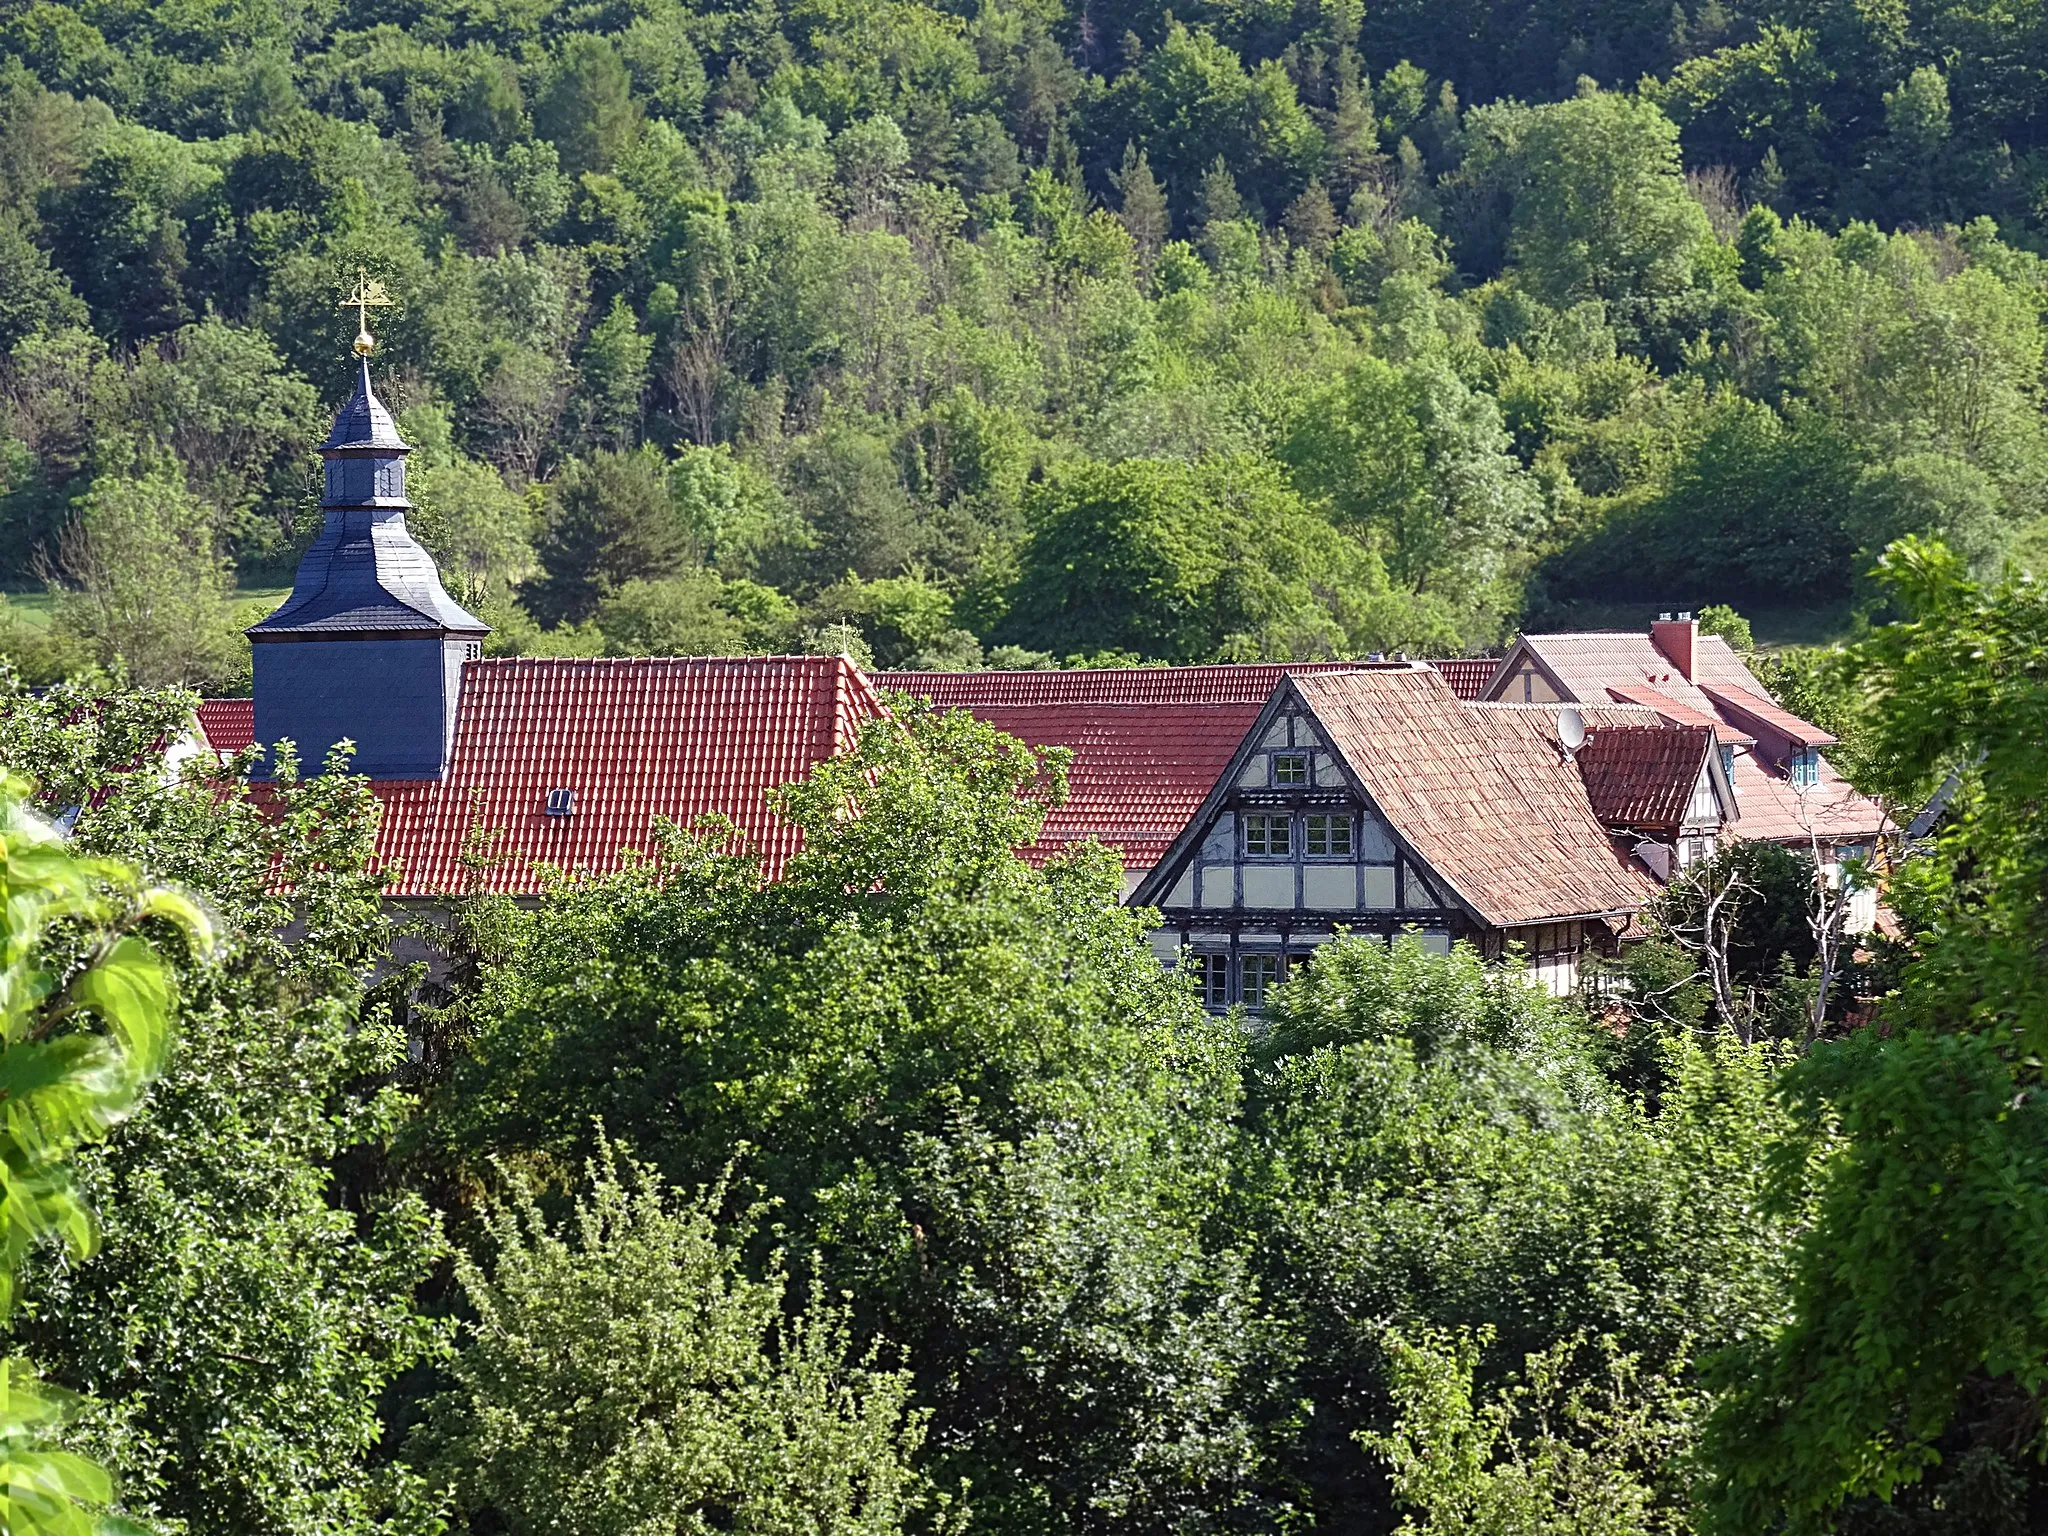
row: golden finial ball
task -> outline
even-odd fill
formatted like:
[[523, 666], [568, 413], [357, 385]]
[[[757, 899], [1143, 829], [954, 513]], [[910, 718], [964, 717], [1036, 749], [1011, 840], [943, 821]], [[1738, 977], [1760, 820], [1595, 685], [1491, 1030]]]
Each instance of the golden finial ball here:
[[357, 356], [366, 358], [371, 355], [374, 348], [374, 340], [368, 331], [364, 329], [359, 331], [353, 342], [353, 351]]

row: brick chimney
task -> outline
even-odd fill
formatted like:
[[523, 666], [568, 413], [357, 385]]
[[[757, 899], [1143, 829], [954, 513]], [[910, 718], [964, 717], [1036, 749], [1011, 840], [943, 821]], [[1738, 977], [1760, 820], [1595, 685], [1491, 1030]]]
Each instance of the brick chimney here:
[[1651, 625], [1650, 637], [1657, 648], [1687, 681], [1692, 681], [1697, 640], [1697, 622], [1691, 613], [1685, 613], [1674, 619], [1665, 614]]

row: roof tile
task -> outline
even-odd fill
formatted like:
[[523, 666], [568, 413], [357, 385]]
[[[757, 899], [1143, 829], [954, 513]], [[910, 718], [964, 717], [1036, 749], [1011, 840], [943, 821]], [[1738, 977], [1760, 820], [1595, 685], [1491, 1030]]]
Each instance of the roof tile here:
[[1711, 725], [1662, 725], [1593, 729], [1575, 759], [1595, 813], [1606, 825], [1646, 831], [1674, 832], [1682, 825], [1715, 735]]
[[873, 674], [876, 687], [919, 695], [944, 708], [965, 707], [980, 715], [984, 707], [1042, 705], [1264, 705], [1284, 675], [1360, 669], [1354, 661], [1291, 664], [1221, 664], [1204, 666], [959, 672], [886, 671]]
[[[772, 879], [800, 845], [800, 833], [769, 810], [768, 796], [775, 787], [805, 778], [817, 762], [848, 747], [860, 723], [880, 713], [880, 703], [863, 674], [843, 657], [484, 660], [467, 663], [449, 770], [440, 781], [372, 781], [383, 810], [376, 843], [379, 863], [396, 869], [387, 893], [401, 898], [443, 895], [473, 887], [523, 894], [541, 889], [541, 866], [600, 875], [621, 867], [623, 850], [651, 851], [659, 818], [685, 826], [706, 813], [729, 817]], [[246, 701], [208, 701], [200, 715], [210, 743], [227, 751], [248, 708]], [[478, 828], [497, 835], [487, 843], [488, 864], [474, 875], [464, 858]], [[554, 788], [575, 792], [571, 815], [546, 815], [545, 797]]]
[[253, 699], [220, 699], [201, 701], [197, 709], [198, 722], [208, 746], [225, 757], [230, 757], [248, 747], [254, 740]]
[[1815, 748], [1837, 744], [1839, 738], [1787, 711], [1757, 690], [1728, 683], [1702, 682], [1700, 688], [1724, 713], [1763, 727], [1784, 737], [1795, 746]]
[[1425, 663], [1439, 672], [1456, 695], [1463, 700], [1476, 701], [1482, 698], [1500, 666], [1501, 657], [1453, 658], [1432, 660]]
[[1396, 831], [1491, 925], [1503, 927], [1636, 910], [1649, 888], [1623, 866], [1574, 769], [1525, 716], [1462, 704], [1441, 676], [1425, 667], [1297, 677], [1294, 683]]

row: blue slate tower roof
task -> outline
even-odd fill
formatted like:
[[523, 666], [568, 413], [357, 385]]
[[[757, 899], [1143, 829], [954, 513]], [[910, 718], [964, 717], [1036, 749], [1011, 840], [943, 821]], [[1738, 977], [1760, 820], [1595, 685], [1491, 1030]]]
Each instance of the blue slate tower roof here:
[[340, 450], [389, 450], [406, 453], [410, 447], [400, 438], [394, 419], [376, 396], [370, 382], [368, 357], [359, 357], [359, 375], [355, 393], [338, 414], [328, 438], [322, 445], [322, 452]]
[[489, 627], [447, 595], [431, 557], [406, 527], [405, 457], [410, 451], [387, 408], [375, 397], [366, 357], [360, 358], [357, 385], [320, 450], [325, 463], [322, 530], [299, 564], [291, 595], [280, 608], [248, 630], [252, 642], [382, 635], [483, 637]]

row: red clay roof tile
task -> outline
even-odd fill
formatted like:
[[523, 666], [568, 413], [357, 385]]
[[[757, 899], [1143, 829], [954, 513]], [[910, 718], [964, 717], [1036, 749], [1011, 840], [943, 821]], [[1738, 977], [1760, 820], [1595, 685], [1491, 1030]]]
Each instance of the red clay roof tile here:
[[[849, 746], [859, 724], [881, 712], [878, 698], [862, 673], [842, 657], [485, 660], [467, 663], [449, 768], [440, 781], [373, 781], [383, 812], [376, 843], [379, 863], [396, 869], [387, 893], [399, 897], [442, 896], [474, 887], [527, 894], [541, 887], [540, 867], [600, 874], [620, 868], [623, 851], [652, 851], [659, 818], [685, 825], [708, 813], [730, 818], [772, 879], [800, 844], [800, 833], [768, 809], [769, 791], [806, 776], [815, 763]], [[235, 710], [202, 710], [210, 743], [221, 748], [233, 739]], [[464, 863], [473, 831], [498, 833], [486, 844], [488, 863], [476, 872]], [[570, 815], [546, 815], [546, 795], [557, 788], [574, 792]]]
[[198, 722], [208, 746], [227, 758], [245, 749], [254, 741], [253, 699], [222, 699], [201, 701], [197, 709]]
[[1709, 751], [1716, 743], [1713, 728], [1705, 725], [1659, 725], [1595, 729], [1574, 758], [1595, 814], [1610, 828], [1621, 827], [1643, 831], [1676, 832], [1683, 823]]
[[1038, 863], [1070, 842], [1092, 838], [1121, 849], [1127, 870], [1148, 870], [1166, 851], [1198, 809], [1259, 714], [1261, 704], [1083, 704], [1015, 705], [979, 703], [967, 706], [976, 717], [1038, 748], [1061, 746], [1072, 748], [1068, 800], [1049, 815], [1039, 842], [1023, 855]]
[[1071, 705], [1264, 705], [1284, 674], [1358, 670], [1355, 661], [1293, 664], [1220, 664], [1207, 666], [960, 672], [885, 671], [873, 674], [877, 688], [915, 693], [945, 708], [965, 707], [980, 715], [984, 706]]
[[1783, 736], [1795, 746], [1815, 748], [1837, 744], [1839, 738], [1787, 711], [1757, 690], [1726, 683], [1702, 682], [1699, 687], [1725, 714]]

